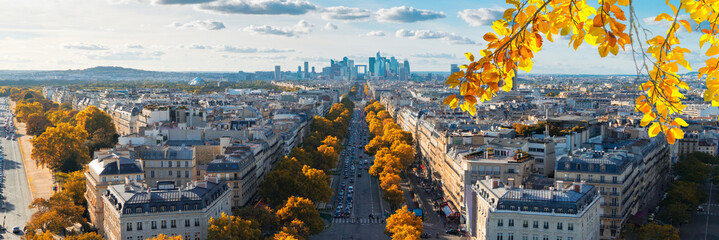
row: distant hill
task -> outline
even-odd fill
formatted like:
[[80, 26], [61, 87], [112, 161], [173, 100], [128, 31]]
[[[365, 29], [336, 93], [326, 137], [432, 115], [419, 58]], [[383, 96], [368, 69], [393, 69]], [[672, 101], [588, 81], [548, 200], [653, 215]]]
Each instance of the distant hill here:
[[81, 69], [42, 71], [18, 71], [8, 70], [6, 71], [0, 70], [0, 80], [14, 80], [18, 81], [27, 80], [60, 81], [64, 80], [101, 81], [168, 81], [172, 82], [177, 81], [190, 81], [195, 78], [199, 77], [205, 80], [215, 81], [220, 80], [238, 80], [238, 74], [230, 72], [167, 72], [151, 71], [115, 66], [98, 66], [93, 68]]

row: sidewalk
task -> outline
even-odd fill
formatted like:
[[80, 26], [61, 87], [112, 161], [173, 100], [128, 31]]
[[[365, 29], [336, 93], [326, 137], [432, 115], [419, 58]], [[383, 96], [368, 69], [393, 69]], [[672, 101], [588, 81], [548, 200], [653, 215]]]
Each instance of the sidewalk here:
[[[52, 188], [53, 186], [53, 175], [51, 170], [42, 166], [37, 166], [35, 161], [31, 159], [32, 145], [30, 142], [30, 136], [26, 135], [26, 124], [15, 121], [15, 123], [17, 138], [19, 144], [22, 157], [31, 192], [33, 199], [40, 198], [48, 198], [52, 196], [53, 192]], [[10, 101], [13, 112], [14, 112], [15, 103]]]

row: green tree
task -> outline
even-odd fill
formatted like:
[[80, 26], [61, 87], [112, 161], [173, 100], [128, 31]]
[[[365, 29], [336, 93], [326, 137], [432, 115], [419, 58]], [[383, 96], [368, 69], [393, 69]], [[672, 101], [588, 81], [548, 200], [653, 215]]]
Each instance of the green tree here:
[[278, 223], [279, 225], [277, 216], [271, 208], [267, 207], [257, 207], [250, 206], [246, 207], [233, 209], [233, 215], [243, 219], [251, 220], [254, 223], [258, 223], [263, 233], [272, 233], [279, 229]]
[[679, 235], [679, 231], [671, 225], [660, 225], [656, 223], [648, 223], [648, 224], [641, 226], [639, 230], [640, 232], [640, 238], [643, 240], [678, 240], [680, 239]]

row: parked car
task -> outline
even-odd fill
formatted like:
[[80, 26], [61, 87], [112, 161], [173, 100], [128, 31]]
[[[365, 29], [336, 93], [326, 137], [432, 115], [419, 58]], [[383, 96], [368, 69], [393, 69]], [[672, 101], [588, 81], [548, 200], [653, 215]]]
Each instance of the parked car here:
[[20, 234], [21, 232], [20, 228], [16, 226], [17, 227], [13, 227], [13, 231], [11, 231], [15, 234]]

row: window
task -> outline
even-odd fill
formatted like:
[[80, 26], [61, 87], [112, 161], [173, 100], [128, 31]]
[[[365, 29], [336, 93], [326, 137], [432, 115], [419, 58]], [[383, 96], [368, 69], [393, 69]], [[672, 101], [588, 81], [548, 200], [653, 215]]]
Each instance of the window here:
[[600, 181], [599, 179], [600, 183], [604, 183], [605, 179], [605, 176], [600, 176]]
[[156, 221], [151, 221], [151, 229], [157, 229], [157, 225]]
[[172, 167], [173, 165], [171, 161], [168, 161], [168, 167]]
[[135, 213], [142, 213], [142, 208], [140, 207], [136, 207], [135, 209]]
[[189, 175], [189, 171], [185, 171], [185, 178], [189, 178], [190, 176]]
[[155, 177], [155, 173], [154, 170], [151, 170], [150, 172], [151, 178], [154, 178]]
[[508, 233], [508, 240], [514, 240], [514, 236], [513, 233]]
[[532, 240], [539, 240], [539, 237], [537, 235], [533, 235], [533, 236]]
[[176, 220], [171, 220], [171, 228], [176, 228]]
[[195, 232], [195, 240], [200, 240], [199, 233], [200, 232]]
[[544, 229], [549, 229], [549, 222], [545, 221], [544, 224], [543, 228], [544, 226]]
[[127, 240], [133, 240], [133, 237], [127, 237]]
[[191, 220], [187, 219], [185, 221], [185, 227], [190, 227], [190, 221]]
[[613, 176], [612, 179], [612, 183], [616, 183], [615, 184], [619, 181], [618, 180], [617, 176]]
[[164, 167], [164, 161], [160, 161], [160, 167]]
[[549, 236], [548, 235], [544, 235], [543, 238], [543, 240], [549, 240]]
[[172, 175], [173, 171], [169, 170], [171, 171], [168, 171], [169, 176], [172, 176], [173, 174]]
[[513, 227], [514, 225], [514, 220], [513, 219], [509, 219], [508, 221], [508, 225], [509, 227]]
[[126, 226], [127, 226], [126, 229], [128, 231], [132, 231], [133, 227], [132, 229], [132, 223], [127, 223]]
[[187, 240], [191, 240], [191, 238], [190, 233], [185, 233], [185, 238], [183, 239]]
[[137, 240], [144, 240], [143, 236], [137, 236]]
[[200, 226], [200, 222], [199, 218], [195, 218], [195, 222], [194, 226]]
[[567, 240], [574, 240], [573, 237], [568, 237]]
[[154, 206], [153, 205], [150, 209], [150, 212], [154, 212], [153, 213], [157, 211], [157, 208]]
[[538, 228], [538, 221], [533, 221], [533, 228]]
[[170, 205], [170, 211], [175, 211], [176, 210], [176, 206], [174, 205]]
[[499, 227], [503, 226], [503, 219], [498, 219], [497, 226], [501, 226]]
[[497, 233], [497, 240], [503, 240], [503, 233]]
[[163, 229], [167, 228], [167, 224], [166, 220], [162, 220], [161, 223], [161, 228]]
[[142, 222], [138, 222], [136, 223], [137, 227], [138, 232], [139, 231], [143, 230]]
[[528, 220], [523, 220], [523, 227], [526, 228], [528, 227]]
[[557, 239], [555, 240], [562, 240], [562, 237], [561, 236], [557, 236]]
[[201, 172], [199, 171], [197, 171], [196, 175], [199, 176], [201, 175]]
[[562, 230], [563, 228], [563, 223], [562, 222], [558, 222], [557, 225], [557, 230]]
[[572, 231], [573, 231], [573, 223], [568, 223], [567, 230]]
[[182, 176], [181, 171], [178, 170], [177, 173], [177, 175], [176, 175], [178, 178]]
[[522, 239], [523, 240], [528, 240], [528, 235], [527, 234], [523, 234]]
[[166, 210], [166, 206], [160, 206], [160, 212], [165, 212]]
[[187, 161], [185, 161], [185, 167], [189, 167], [189, 162]]

